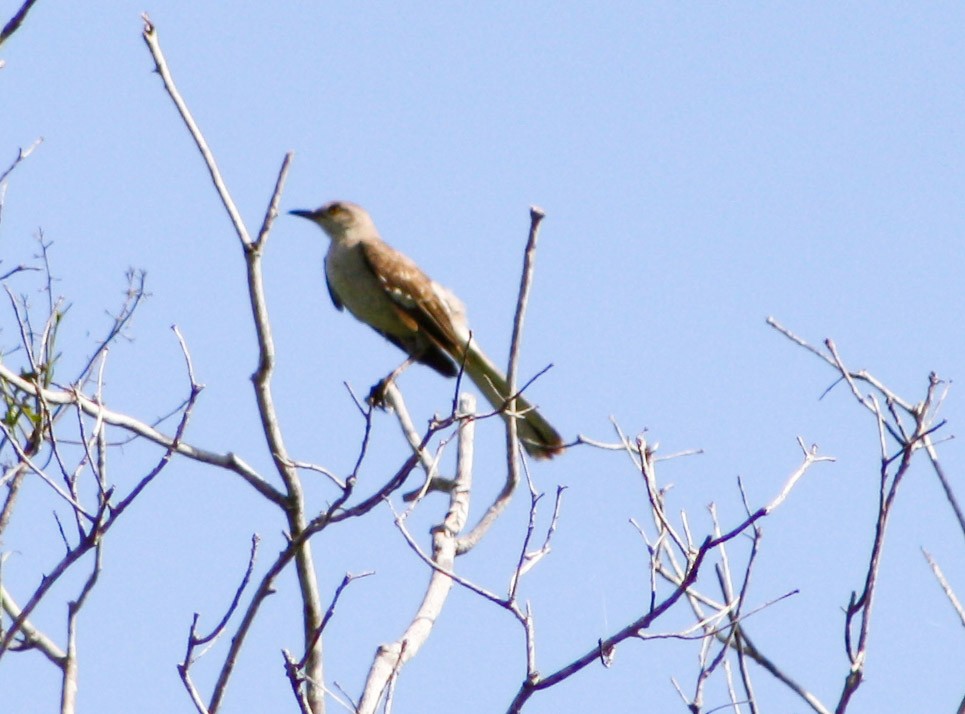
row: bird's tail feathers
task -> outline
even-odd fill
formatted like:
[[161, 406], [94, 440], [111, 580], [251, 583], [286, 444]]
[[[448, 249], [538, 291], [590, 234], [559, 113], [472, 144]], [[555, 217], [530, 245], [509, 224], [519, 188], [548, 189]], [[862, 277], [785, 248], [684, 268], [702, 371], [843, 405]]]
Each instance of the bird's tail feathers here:
[[506, 378], [501, 372], [477, 346], [471, 344], [466, 351], [465, 364], [465, 372], [472, 380], [490, 403], [506, 419], [517, 418], [517, 434], [527, 452], [535, 458], [549, 458], [563, 451], [563, 439], [547, 420], [522, 395], [515, 398], [515, 410], [511, 415], [505, 408], [509, 396]]

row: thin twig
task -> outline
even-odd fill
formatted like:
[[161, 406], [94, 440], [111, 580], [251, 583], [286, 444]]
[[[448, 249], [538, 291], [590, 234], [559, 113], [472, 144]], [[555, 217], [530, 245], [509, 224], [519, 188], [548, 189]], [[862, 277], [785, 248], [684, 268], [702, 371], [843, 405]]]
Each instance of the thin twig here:
[[[18, 155], [4, 171], [0, 175], [0, 184], [2, 184], [17, 166], [29, 156], [43, 141], [43, 137], [38, 137], [31, 145], [25, 149], [22, 148], [18, 149]], [[8, 278], [12, 273], [2, 276], [3, 279]], [[2, 44], [2, 39], [0, 39], [0, 44]]]
[[0, 34], [0, 46], [20, 28], [26, 18], [27, 14], [37, 0], [25, 0], [21, 6], [10, 20], [6, 24]]
[[928, 551], [922, 548], [922, 553], [932, 570], [936, 579], [959, 618], [963, 626], [965, 626], [965, 610], [947, 580], [938, 564]]
[[321, 623], [312, 640], [309, 642], [304, 655], [297, 663], [297, 669], [303, 669], [307, 660], [308, 654], [314, 646], [317, 640], [322, 634], [328, 623], [334, 615], [337, 604], [344, 590], [354, 581], [374, 575], [374, 571], [367, 571], [354, 575], [350, 573], [346, 573], [336, 590], [330, 603], [324, 615]]
[[[176, 86], [160, 47], [155, 26], [145, 12], [142, 17], [145, 23], [142, 36], [155, 62], [155, 71], [160, 75], [165, 89], [171, 98], [204, 160], [212, 181], [236, 232], [243, 245], [247, 248], [252, 242], [243, 220], [227, 189], [213, 154]], [[282, 170], [288, 169], [286, 163]]]

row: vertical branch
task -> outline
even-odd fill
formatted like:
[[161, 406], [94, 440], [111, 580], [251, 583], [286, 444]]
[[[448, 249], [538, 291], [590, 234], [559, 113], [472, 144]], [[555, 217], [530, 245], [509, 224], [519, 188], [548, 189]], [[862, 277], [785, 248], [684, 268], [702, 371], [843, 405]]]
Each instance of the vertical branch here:
[[[530, 209], [531, 222], [525, 252], [519, 292], [514, 319], [507, 376], [508, 391], [510, 398], [507, 403], [506, 413], [511, 414], [515, 413], [518, 364], [522, 338], [525, 314], [535, 268], [535, 254], [540, 224], [545, 215], [541, 209], [533, 205]], [[520, 480], [518, 460], [517, 456], [519, 444], [515, 419], [508, 419], [506, 423], [507, 463], [507, 478], [502, 488], [476, 525], [457, 542], [457, 553], [462, 554], [472, 549], [485, 534], [506, 508]]]
[[[268, 448], [286, 488], [287, 500], [286, 514], [290, 534], [295, 535], [301, 533], [307, 525], [302, 484], [285, 445], [273, 398], [271, 384], [275, 363], [275, 350], [264, 291], [261, 256], [270, 224], [277, 212], [277, 206], [292, 159], [290, 152], [283, 161], [262, 230], [257, 243], [246, 247], [245, 253], [250, 300], [259, 349], [258, 367], [252, 377], [260, 417]], [[310, 543], [306, 540], [296, 553], [295, 563], [303, 604], [303, 635], [305, 643], [312, 643], [306, 666], [306, 696], [312, 712], [324, 712], [322, 640], [313, 636], [321, 625], [323, 613]]]
[[[271, 383], [275, 361], [275, 351], [264, 290], [261, 257], [266, 244], [270, 227], [277, 214], [277, 208], [292, 158], [290, 153], [284, 158], [257, 241], [253, 241], [225, 184], [212, 153], [177, 88], [161, 51], [154, 25], [145, 14], [144, 39], [154, 60], [157, 72], [201, 154], [215, 188], [229, 216], [244, 250], [247, 273], [247, 282], [259, 352], [257, 367], [252, 377], [259, 414], [268, 448], [278, 472], [286, 487], [285, 511], [290, 535], [295, 538], [304, 531], [308, 520], [305, 514], [303, 489], [296, 469], [288, 455], [272, 396]], [[322, 640], [313, 638], [322, 621], [322, 609], [310, 544], [306, 538], [295, 554], [295, 564], [303, 605], [303, 636], [306, 643], [314, 642], [306, 666], [307, 700], [313, 712], [324, 712]], [[208, 708], [214, 713], [220, 705], [226, 681], [219, 680], [219, 686]], [[221, 672], [230, 674], [231, 667]]]
[[26, 462], [20, 461], [7, 470], [0, 479], [0, 485], [7, 485], [7, 493], [0, 508], [0, 535], [3, 534], [10, 522], [25, 475], [29, 471], [29, 467]]
[[[540, 225], [546, 214], [538, 206], [530, 206], [530, 227], [525, 250], [516, 310], [514, 317], [507, 374], [507, 390], [510, 396], [507, 405], [507, 413], [514, 414], [516, 410], [516, 401], [518, 365], [526, 310], [535, 268], [536, 247]], [[507, 419], [507, 440], [508, 478], [515, 487], [519, 480], [517, 457], [518, 450], [517, 425], [515, 419]]]
[[[898, 489], [910, 466], [912, 456], [917, 449], [923, 448], [929, 455], [961, 526], [965, 522], [940, 468], [930, 437], [944, 422], [931, 426], [936, 409], [936, 390], [941, 382], [934, 373], [929, 375], [929, 385], [926, 398], [915, 405], [900, 397], [872, 375], [864, 371], [851, 371], [845, 365], [833, 340], [825, 339], [826, 355], [770, 318], [766, 322], [799, 346], [803, 347], [835, 369], [858, 403], [874, 415], [879, 438], [880, 460], [877, 516], [873, 541], [861, 593], [853, 592], [847, 607], [844, 636], [846, 653], [850, 664], [835, 710], [837, 714], [843, 714], [862, 681], [867, 656], [872, 613], [886, 531]], [[898, 444], [898, 453], [889, 454], [889, 439]], [[863, 394], [858, 383], [870, 385], [873, 393]], [[914, 420], [914, 429], [907, 427], [901, 414]], [[883, 397], [884, 409], [876, 395]]]
[[[390, 690], [403, 665], [416, 655], [428, 637], [446, 601], [453, 584], [451, 575], [456, 557], [456, 537], [465, 525], [469, 510], [471, 489], [475, 422], [466, 418], [460, 425], [458, 442], [456, 478], [449, 492], [449, 507], [441, 523], [432, 529], [432, 554], [430, 562], [432, 569], [426, 592], [416, 614], [402, 636], [395, 642], [379, 647], [367, 677], [362, 695], [355, 711], [359, 714], [374, 714], [380, 703]], [[475, 397], [470, 394], [463, 394], [460, 399], [459, 414], [473, 414], [476, 408]], [[396, 524], [411, 547], [422, 556], [417, 546], [406, 531], [403, 514], [396, 516]]]
[[[76, 646], [77, 620], [86, 600], [96, 583], [102, 568], [102, 548], [99, 538], [94, 550], [94, 562], [90, 573], [83, 586], [78, 598], [68, 604], [67, 639], [67, 646], [62, 678], [61, 714], [72, 714], [76, 711], [77, 679], [77, 653]], [[99, 524], [93, 527], [99, 528]]]

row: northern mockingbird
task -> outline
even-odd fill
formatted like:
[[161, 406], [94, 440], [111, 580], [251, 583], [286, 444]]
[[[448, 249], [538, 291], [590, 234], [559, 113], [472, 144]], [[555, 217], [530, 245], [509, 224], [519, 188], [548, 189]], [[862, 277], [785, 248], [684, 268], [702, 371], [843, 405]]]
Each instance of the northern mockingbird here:
[[[506, 378], [478, 346], [468, 327], [464, 305], [451, 291], [430, 279], [413, 261], [384, 242], [369, 215], [361, 206], [336, 200], [315, 210], [292, 210], [291, 214], [305, 218], [319, 225], [331, 240], [325, 260], [325, 273], [329, 294], [337, 309], [347, 308], [351, 314], [407, 353], [409, 360], [427, 365], [446, 377], [457, 376], [460, 365], [496, 410], [503, 410], [509, 396]], [[528, 453], [536, 458], [549, 458], [563, 450], [563, 442], [558, 432], [521, 396], [516, 396], [516, 410], [518, 435]], [[507, 419], [514, 416], [502, 412]]]

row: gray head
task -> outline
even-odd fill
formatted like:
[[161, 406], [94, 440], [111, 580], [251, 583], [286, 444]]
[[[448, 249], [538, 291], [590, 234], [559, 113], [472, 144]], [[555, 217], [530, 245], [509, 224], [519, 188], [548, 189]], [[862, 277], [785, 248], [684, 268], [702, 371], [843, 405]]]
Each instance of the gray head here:
[[308, 219], [320, 226], [332, 240], [341, 240], [350, 234], [354, 235], [365, 234], [375, 231], [374, 223], [368, 213], [359, 205], [345, 201], [332, 201], [314, 210], [291, 210], [290, 214]]

